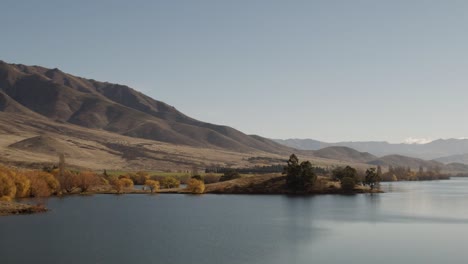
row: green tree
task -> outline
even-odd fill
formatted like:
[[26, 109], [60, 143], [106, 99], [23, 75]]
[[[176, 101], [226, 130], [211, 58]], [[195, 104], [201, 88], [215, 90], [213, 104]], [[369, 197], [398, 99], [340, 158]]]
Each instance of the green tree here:
[[358, 175], [357, 170], [349, 166], [345, 166], [347, 167], [339, 167], [333, 170], [332, 173], [334, 178], [341, 181], [343, 178], [347, 177], [352, 179], [356, 182], [358, 178]]
[[377, 172], [375, 168], [371, 168], [366, 170], [366, 174], [364, 182], [364, 185], [366, 185], [370, 187], [372, 191], [378, 185], [381, 179]]
[[314, 184], [317, 178], [314, 172], [312, 165], [309, 161], [305, 161], [299, 164], [299, 160], [295, 154], [292, 154], [287, 162], [287, 164], [284, 168], [283, 174], [287, 175], [286, 176], [286, 182], [287, 188], [295, 192], [301, 192], [306, 191], [311, 188]]
[[345, 192], [352, 192], [356, 183], [354, 178], [349, 177], [345, 177], [340, 180], [341, 185], [341, 189]]

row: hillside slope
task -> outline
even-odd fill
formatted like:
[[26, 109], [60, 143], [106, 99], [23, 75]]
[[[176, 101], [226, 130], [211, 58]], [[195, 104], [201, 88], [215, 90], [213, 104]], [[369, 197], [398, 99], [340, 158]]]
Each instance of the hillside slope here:
[[16, 64], [10, 64], [0, 61], [0, 111], [20, 113], [30, 116], [35, 116], [59, 122], [72, 124], [88, 128], [100, 129], [132, 137], [148, 139], [175, 144], [198, 147], [217, 148], [240, 152], [264, 151], [274, 153], [290, 153], [291, 149], [267, 139], [256, 136], [250, 136], [230, 127], [211, 124], [199, 121], [191, 118], [178, 111], [173, 107], [149, 97], [127, 86], [96, 81], [74, 76], [63, 72], [57, 69], [49, 69], [38, 66], [28, 66]]

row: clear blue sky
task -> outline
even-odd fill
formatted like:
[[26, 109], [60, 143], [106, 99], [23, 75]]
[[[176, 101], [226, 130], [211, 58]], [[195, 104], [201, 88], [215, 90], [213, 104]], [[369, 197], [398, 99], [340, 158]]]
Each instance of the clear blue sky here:
[[40, 1], [2, 0], [0, 7], [0, 59], [13, 63], [33, 64], [59, 68], [75, 75], [128, 85], [170, 105], [193, 117], [204, 121], [232, 126], [244, 132], [276, 138], [311, 138], [328, 141], [357, 140], [385, 140], [398, 143], [408, 138], [443, 138], [468, 136], [468, 33], [468, 1], [395, 0], [341, 1], [218, 0], [116, 1]]

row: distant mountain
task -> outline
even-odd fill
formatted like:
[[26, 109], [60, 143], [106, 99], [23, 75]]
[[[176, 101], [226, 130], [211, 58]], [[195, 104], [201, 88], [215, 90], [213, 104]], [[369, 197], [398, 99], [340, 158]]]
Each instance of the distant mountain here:
[[377, 157], [366, 152], [359, 152], [351, 148], [335, 146], [336, 147], [328, 147], [318, 150], [314, 151], [314, 156], [323, 158], [332, 159], [343, 161], [346, 161], [358, 163], [366, 163], [373, 160], [377, 159]]
[[448, 164], [451, 163], [459, 163], [468, 164], [468, 152], [467, 154], [451, 155], [452, 156], [443, 157], [435, 159], [437, 161]]
[[394, 166], [394, 167], [398, 166], [409, 167], [413, 169], [419, 168], [421, 166], [425, 168], [438, 167], [443, 168], [445, 164], [435, 161], [428, 161], [416, 158], [413, 158], [400, 155], [389, 155], [374, 160], [369, 162], [368, 163], [368, 164], [375, 165], [379, 165], [385, 167]]
[[[377, 142], [373, 141], [365, 142], [348, 142], [328, 143], [310, 139], [288, 139], [286, 140], [274, 140], [277, 142], [284, 145], [304, 150], [317, 150], [321, 148], [332, 146], [342, 146], [349, 147], [361, 152], [368, 152], [376, 156], [397, 155], [402, 155], [424, 159], [437, 159], [441, 157], [446, 157], [456, 155], [468, 154], [468, 139], [440, 139], [424, 144], [393, 144], [386, 142]], [[464, 159], [458, 160], [456, 158], [452, 160], [447, 159], [445, 162], [463, 161], [465, 163]]]
[[223, 149], [240, 152], [263, 151], [274, 153], [291, 153], [292, 149], [258, 136], [250, 136], [230, 127], [212, 124], [196, 120], [187, 116], [168, 104], [153, 99], [127, 86], [77, 77], [63, 72], [58, 69], [50, 69], [38, 66], [28, 66], [17, 64], [10, 64], [0, 61], [0, 112], [21, 114], [39, 119], [71, 124], [93, 129], [99, 129], [127, 136], [147, 139], [181, 145]]

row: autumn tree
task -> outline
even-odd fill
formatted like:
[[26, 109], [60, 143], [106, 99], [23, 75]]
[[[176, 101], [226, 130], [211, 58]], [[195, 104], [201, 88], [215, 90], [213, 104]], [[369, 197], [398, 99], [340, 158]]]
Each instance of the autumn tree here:
[[28, 171], [24, 174], [30, 180], [31, 184], [31, 196], [38, 197], [47, 197], [53, 194], [57, 194], [60, 190], [60, 184], [56, 178], [51, 174], [46, 172], [40, 171]]
[[124, 188], [133, 188], [134, 184], [132, 180], [127, 178], [123, 178], [119, 180], [122, 182]]
[[205, 187], [205, 185], [202, 180], [194, 179], [196, 178], [192, 178], [188, 181], [187, 186], [186, 190], [187, 189], [190, 192], [194, 194], [200, 194], [204, 193]]
[[11, 176], [12, 175], [8, 173], [8, 174], [4, 171], [0, 171], [0, 200], [6, 200], [8, 201], [16, 197], [16, 186]]
[[16, 172], [13, 178], [15, 183], [16, 189], [16, 197], [19, 198], [24, 198], [30, 196], [31, 181], [25, 175], [20, 172]]
[[79, 188], [79, 177], [78, 175], [67, 170], [65, 170], [61, 173], [59, 172], [56, 176], [60, 184], [61, 189], [68, 193], [72, 193], [74, 191]]
[[160, 183], [158, 181], [152, 180], [146, 180], [145, 185], [146, 186], [151, 190], [151, 193], [154, 193], [159, 191], [160, 187]]
[[80, 189], [82, 193], [88, 191], [89, 188], [95, 186], [99, 184], [99, 178], [94, 172], [86, 171], [81, 171], [83, 172], [79, 172], [76, 176], [76, 180], [77, 186]]
[[178, 188], [180, 185], [180, 181], [174, 177], [170, 176], [166, 177], [164, 177], [160, 182], [161, 187], [166, 189], [173, 188]]
[[122, 180], [118, 178], [114, 177], [116, 178], [114, 178], [110, 180], [110, 184], [115, 191], [119, 194], [121, 194], [122, 193], [124, 188], [124, 184]]

